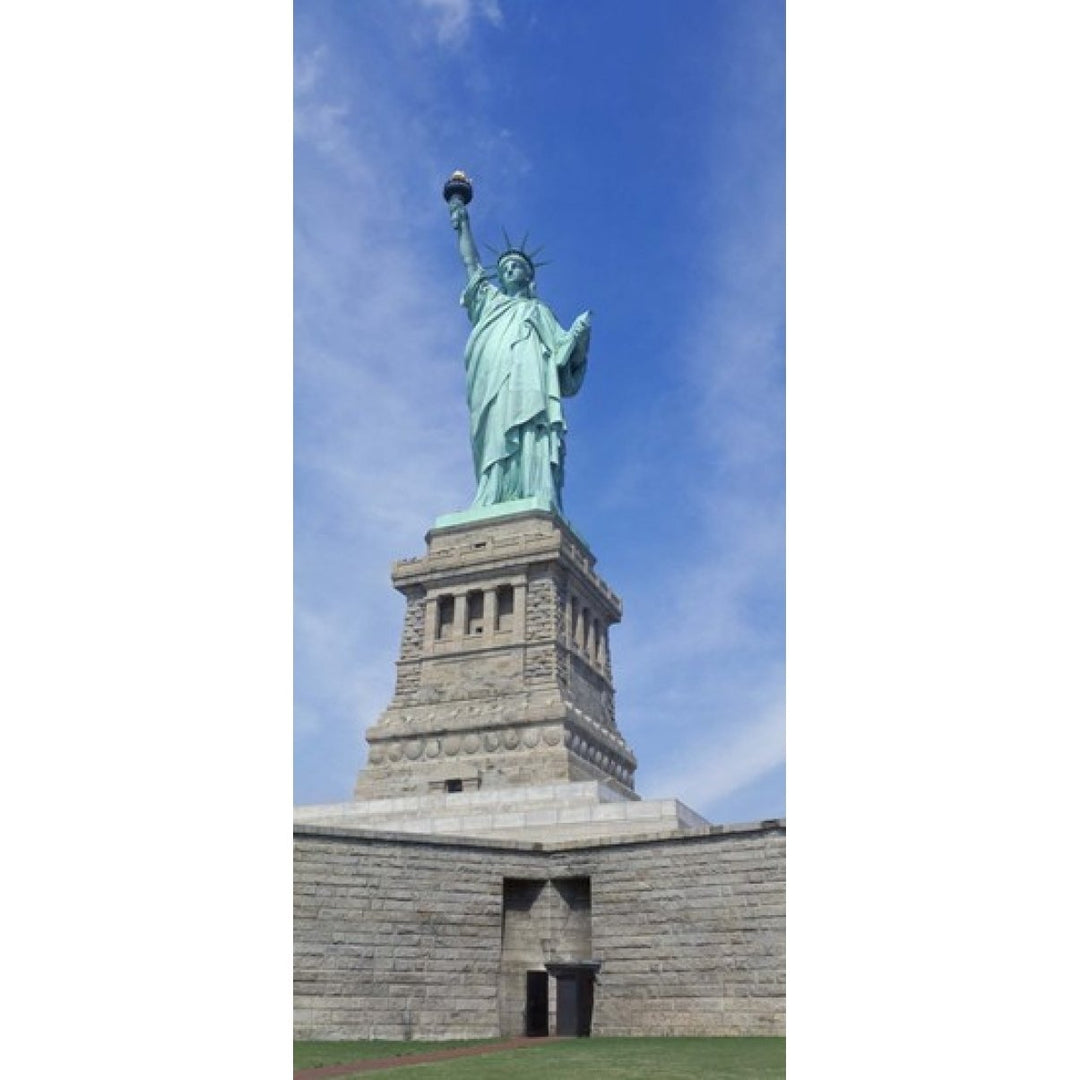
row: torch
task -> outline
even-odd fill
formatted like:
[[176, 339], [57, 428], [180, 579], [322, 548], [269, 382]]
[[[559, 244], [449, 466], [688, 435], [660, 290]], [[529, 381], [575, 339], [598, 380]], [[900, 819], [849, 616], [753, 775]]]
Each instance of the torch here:
[[443, 196], [451, 211], [457, 206], [465, 206], [472, 200], [473, 194], [472, 184], [463, 171], [459, 170], [453, 172], [444, 185]]

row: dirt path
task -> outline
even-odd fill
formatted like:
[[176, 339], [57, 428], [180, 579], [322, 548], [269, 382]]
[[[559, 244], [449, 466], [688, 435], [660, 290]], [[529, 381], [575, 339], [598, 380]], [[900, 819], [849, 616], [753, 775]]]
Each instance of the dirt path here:
[[470, 1047], [462, 1047], [377, 1059], [366, 1059], [344, 1064], [327, 1066], [294, 1071], [294, 1080], [320, 1080], [366, 1072], [430, 1063], [539, 1045], [554, 1040], [523, 1037], [518, 1037], [497, 1042]]

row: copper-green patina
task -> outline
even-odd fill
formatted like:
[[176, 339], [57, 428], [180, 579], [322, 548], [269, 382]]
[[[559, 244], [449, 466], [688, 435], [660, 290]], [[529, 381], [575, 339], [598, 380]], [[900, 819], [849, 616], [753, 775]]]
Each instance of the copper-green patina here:
[[465, 350], [466, 387], [477, 489], [473, 508], [489, 507], [525, 499], [562, 513], [566, 426], [561, 400], [578, 392], [584, 382], [591, 325], [589, 311], [577, 317], [569, 329], [563, 329], [549, 307], [536, 297], [536, 265], [524, 248], [509, 247], [499, 256], [494, 277], [481, 264], [466, 207], [472, 192], [464, 175], [456, 172], [447, 186], [447, 199], [466, 274], [466, 284], [461, 301], [473, 326]]

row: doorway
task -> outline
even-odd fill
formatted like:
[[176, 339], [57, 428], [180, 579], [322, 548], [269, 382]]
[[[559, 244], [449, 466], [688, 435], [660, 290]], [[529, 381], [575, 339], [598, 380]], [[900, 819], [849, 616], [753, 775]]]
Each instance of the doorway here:
[[600, 966], [597, 961], [577, 964], [547, 964], [547, 970], [556, 978], [556, 1035], [560, 1037], [588, 1037], [591, 1033], [591, 1026], [594, 998], [594, 983]]
[[547, 1037], [549, 1033], [549, 1003], [548, 990], [549, 976], [547, 971], [527, 971], [526, 976], [525, 1034], [529, 1037]]

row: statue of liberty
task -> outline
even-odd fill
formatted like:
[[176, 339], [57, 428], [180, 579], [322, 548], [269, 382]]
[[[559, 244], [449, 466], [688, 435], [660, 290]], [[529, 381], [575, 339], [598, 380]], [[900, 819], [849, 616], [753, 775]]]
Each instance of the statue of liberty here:
[[560, 400], [577, 392], [584, 381], [590, 332], [590, 313], [579, 315], [568, 330], [563, 330], [549, 307], [537, 298], [535, 284], [536, 264], [524, 245], [506, 245], [492, 274], [481, 265], [466, 207], [472, 196], [471, 185], [463, 173], [454, 172], [444, 189], [467, 278], [461, 302], [473, 327], [465, 349], [466, 386], [477, 489], [473, 507], [489, 506], [517, 499], [537, 497], [561, 513], [566, 424]]

